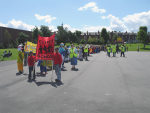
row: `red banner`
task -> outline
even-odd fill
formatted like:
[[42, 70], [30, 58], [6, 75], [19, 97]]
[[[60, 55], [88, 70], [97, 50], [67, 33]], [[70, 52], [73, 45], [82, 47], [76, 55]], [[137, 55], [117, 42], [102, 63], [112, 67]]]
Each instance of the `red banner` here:
[[41, 37], [39, 34], [38, 39], [38, 41], [36, 51], [36, 60], [52, 60], [53, 59], [54, 51], [54, 46], [55, 34], [50, 37]]

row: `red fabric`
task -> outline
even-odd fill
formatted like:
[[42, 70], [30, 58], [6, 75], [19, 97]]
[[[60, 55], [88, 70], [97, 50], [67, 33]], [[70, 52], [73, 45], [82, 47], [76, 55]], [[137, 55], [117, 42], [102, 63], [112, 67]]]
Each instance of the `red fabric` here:
[[60, 53], [54, 53], [54, 65], [58, 64], [61, 65], [62, 63], [62, 57]]
[[34, 66], [35, 58], [35, 56], [28, 56], [28, 66]]
[[50, 37], [41, 37], [39, 34], [38, 39], [38, 41], [36, 51], [36, 60], [52, 60], [53, 59], [54, 51], [55, 36], [55, 34]]

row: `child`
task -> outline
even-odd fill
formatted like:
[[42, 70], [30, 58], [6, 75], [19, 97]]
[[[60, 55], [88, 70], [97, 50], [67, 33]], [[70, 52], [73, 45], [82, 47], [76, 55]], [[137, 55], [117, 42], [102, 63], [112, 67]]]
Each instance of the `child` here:
[[55, 72], [57, 76], [57, 79], [54, 80], [57, 82], [61, 82], [61, 70], [62, 58], [61, 54], [58, 52], [58, 48], [55, 48], [54, 59], [54, 66]]
[[[35, 71], [34, 67], [35, 61], [35, 56], [33, 56], [33, 52], [30, 52], [28, 57], [28, 61], [29, 71], [28, 81], [35, 80]], [[34, 71], [33, 74], [33, 79], [31, 79], [31, 75], [32, 71]]]

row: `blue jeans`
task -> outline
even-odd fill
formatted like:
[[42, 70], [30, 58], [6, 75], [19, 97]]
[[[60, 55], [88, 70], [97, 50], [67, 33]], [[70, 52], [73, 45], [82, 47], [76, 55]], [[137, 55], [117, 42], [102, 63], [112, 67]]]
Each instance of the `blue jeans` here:
[[40, 65], [40, 71], [43, 72], [47, 72], [47, 70], [46, 66]]
[[54, 65], [55, 72], [57, 77], [57, 79], [61, 81], [61, 66], [60, 68], [59, 64], [55, 64], [57, 65]]

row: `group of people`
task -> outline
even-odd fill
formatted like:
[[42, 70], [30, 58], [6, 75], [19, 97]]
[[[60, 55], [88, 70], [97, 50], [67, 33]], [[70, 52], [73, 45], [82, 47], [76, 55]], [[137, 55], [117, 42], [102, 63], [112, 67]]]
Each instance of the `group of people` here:
[[4, 57], [8, 57], [12, 56], [12, 53], [9, 49], [8, 53], [6, 50], [4, 51], [2, 57], [3, 55], [3, 59]]
[[[85, 61], [88, 61], [88, 57], [91, 53], [92, 54], [100, 52], [100, 48], [99, 46], [81, 45], [75, 47], [72, 43], [70, 46], [65, 46], [63, 42], [62, 44], [61, 42], [60, 47], [56, 47], [55, 49], [53, 61], [53, 65], [52, 64], [52, 62], [48, 63], [50, 61], [44, 60], [40, 60], [36, 61], [35, 54], [33, 52], [29, 52], [28, 55], [28, 57], [25, 58], [24, 55], [27, 54], [23, 51], [24, 49], [25, 48], [21, 45], [18, 46], [18, 57], [17, 59], [18, 71], [17, 75], [19, 75], [23, 73], [23, 61], [27, 61], [28, 66], [29, 68], [29, 72], [28, 79], [29, 83], [30, 81], [34, 81], [36, 79], [35, 70], [35, 63], [38, 62], [37, 66], [41, 67], [40, 68], [40, 71], [42, 75], [46, 75], [47, 73], [47, 64], [50, 64], [49, 66], [53, 66], [57, 77], [58, 78], [54, 80], [57, 82], [60, 82], [61, 84], [61, 71], [66, 71], [65, 66], [64, 67], [65, 62], [70, 62], [71, 66], [71, 70], [73, 71], [77, 71], [78, 69], [76, 67], [78, 60], [83, 61], [85, 58]], [[27, 58], [27, 60], [25, 59]]]
[[120, 51], [120, 57], [123, 57], [121, 56], [125, 57], [125, 52], [129, 50], [128, 49], [123, 43], [121, 46], [117, 45], [110, 46], [109, 44], [107, 47], [107, 53], [108, 57], [111, 57], [111, 54], [112, 53], [114, 54], [112, 56], [115, 57], [116, 57], [116, 52], [118, 54]]

